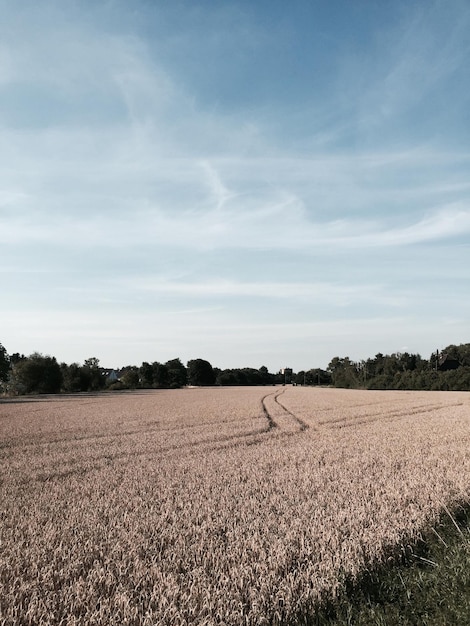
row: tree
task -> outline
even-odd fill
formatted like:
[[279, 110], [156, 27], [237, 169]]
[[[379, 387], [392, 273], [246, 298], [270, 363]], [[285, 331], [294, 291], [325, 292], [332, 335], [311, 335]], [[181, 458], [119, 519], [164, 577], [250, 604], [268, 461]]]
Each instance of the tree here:
[[305, 371], [301, 371], [296, 374], [294, 378], [295, 383], [299, 385], [317, 386], [318, 385], [327, 385], [331, 384], [331, 375], [325, 371], [320, 368], [316, 368]]
[[88, 358], [84, 361], [83, 370], [84, 370], [83, 375], [89, 379], [87, 391], [95, 391], [103, 389], [105, 387], [106, 381], [99, 366], [99, 359], [95, 357]]
[[165, 364], [168, 374], [168, 383], [170, 388], [179, 388], [187, 384], [187, 372], [185, 367], [179, 358], [178, 358], [167, 361]]
[[200, 386], [205, 385], [213, 385], [215, 382], [215, 374], [211, 364], [207, 361], [203, 359], [188, 360], [187, 368], [188, 381], [190, 385]]
[[0, 382], [6, 382], [8, 378], [8, 374], [10, 369], [10, 359], [4, 346], [0, 342]]
[[50, 356], [44, 356], [39, 353], [34, 353], [27, 358], [19, 361], [13, 366], [12, 377], [12, 387], [18, 393], [59, 393], [62, 383], [62, 372], [60, 367], [55, 358]]
[[320, 368], [310, 369], [306, 374], [307, 384], [318, 385], [327, 385], [331, 384], [331, 375], [326, 371]]
[[143, 362], [139, 370], [140, 377], [142, 386], [145, 388], [150, 388], [154, 385], [153, 374], [154, 374], [152, 365], [147, 362]]
[[251, 386], [268, 384], [265, 381], [274, 382], [275, 380], [275, 375], [268, 374], [269, 378], [267, 378], [266, 373], [258, 369], [248, 368], [227, 369], [217, 372], [216, 384], [221, 385]]
[[60, 366], [62, 373], [63, 380], [62, 387], [65, 392], [75, 392], [88, 391], [91, 386], [92, 375], [88, 367], [81, 366], [77, 363], [73, 363], [69, 365], [63, 362]]
[[169, 379], [168, 370], [167, 366], [163, 364], [156, 361], [152, 363], [153, 381], [153, 386], [156, 388], [164, 388], [168, 387], [169, 383]]
[[331, 374], [331, 378], [335, 387], [354, 388], [359, 386], [359, 369], [357, 364], [352, 362], [349, 357], [340, 358], [338, 357], [334, 357], [327, 367], [327, 372]]
[[267, 367], [266, 366], [262, 366], [258, 369], [261, 378], [262, 384], [271, 384], [274, 382], [275, 376], [269, 372]]
[[126, 387], [130, 389], [134, 389], [138, 387], [140, 382], [139, 369], [135, 366], [129, 366], [125, 368], [125, 372], [121, 377], [121, 383]]
[[216, 384], [222, 386], [233, 386], [239, 384], [237, 374], [237, 370], [225, 369], [227, 370], [221, 370], [217, 375]]

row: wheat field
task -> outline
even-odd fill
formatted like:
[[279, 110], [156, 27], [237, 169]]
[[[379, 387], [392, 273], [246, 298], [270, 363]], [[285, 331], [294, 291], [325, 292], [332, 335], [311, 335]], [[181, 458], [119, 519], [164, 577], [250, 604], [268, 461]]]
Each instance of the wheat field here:
[[470, 499], [470, 395], [463, 392], [392, 392], [286, 387], [188, 389], [27, 398], [0, 401], [0, 625], [199, 625], [254, 626], [302, 623], [325, 600], [338, 594], [345, 579], [352, 579], [367, 567], [381, 562], [435, 519], [442, 509]]

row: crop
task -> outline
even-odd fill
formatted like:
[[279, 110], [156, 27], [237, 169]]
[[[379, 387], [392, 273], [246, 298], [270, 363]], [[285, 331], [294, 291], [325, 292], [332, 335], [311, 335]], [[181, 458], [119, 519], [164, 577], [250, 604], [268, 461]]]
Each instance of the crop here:
[[345, 581], [354, 580], [363, 570], [387, 559], [418, 535], [422, 526], [437, 519], [443, 507], [470, 500], [470, 397], [464, 392], [389, 392], [290, 387], [190, 389], [108, 394], [40, 397], [0, 402], [0, 625], [33, 625], [272, 625], [304, 623], [323, 602], [339, 593]]

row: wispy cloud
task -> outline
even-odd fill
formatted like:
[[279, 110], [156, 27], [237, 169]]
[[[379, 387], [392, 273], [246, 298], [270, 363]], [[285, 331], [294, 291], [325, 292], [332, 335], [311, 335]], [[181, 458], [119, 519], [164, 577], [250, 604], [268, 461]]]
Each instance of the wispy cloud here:
[[[317, 221], [311, 218], [302, 202], [294, 194], [281, 191], [253, 198], [248, 193], [244, 195], [229, 194], [225, 191], [211, 190], [208, 200], [209, 208], [192, 211], [188, 207], [176, 212], [151, 206], [151, 201], [128, 201], [128, 211], [122, 209], [116, 213], [93, 212], [85, 216], [55, 213], [48, 218], [42, 210], [22, 208], [14, 215], [0, 213], [0, 240], [6, 244], [34, 242], [62, 247], [102, 246], [112, 249], [154, 245], [206, 250], [223, 248], [281, 250], [294, 249], [308, 251], [318, 247], [373, 248], [385, 246], [394, 247], [449, 239], [470, 233], [470, 206], [466, 203], [457, 203], [431, 210], [421, 219], [401, 218], [401, 226], [388, 217], [371, 219], [346, 217], [329, 221]], [[16, 200], [26, 197], [19, 193]]]
[[[456, 141], [459, 126], [463, 122], [461, 105], [468, 106], [470, 97], [464, 85], [468, 80], [468, 72], [464, 70], [470, 49], [468, 34], [470, 23], [470, 8], [466, 2], [448, 2], [408, 3], [405, 11], [401, 4], [392, 22], [380, 24], [374, 34], [371, 48], [352, 50], [343, 61], [340, 72], [341, 88], [337, 98], [338, 107], [347, 113], [347, 122], [337, 140], [347, 137], [367, 146], [410, 144], [416, 136], [429, 141]], [[442, 124], [446, 124], [446, 132], [442, 133]]]
[[123, 288], [128, 292], [149, 292], [154, 294], [187, 297], [194, 299], [205, 299], [248, 298], [253, 299], [294, 300], [300, 303], [315, 302], [319, 301], [333, 303], [340, 306], [347, 306], [354, 302], [378, 302], [392, 306], [400, 306], [405, 304], [409, 295], [404, 291], [400, 294], [390, 292], [379, 285], [361, 284], [346, 284], [326, 282], [279, 282], [273, 281], [267, 282], [245, 282], [222, 279], [199, 282], [185, 282], [181, 280], [160, 280], [156, 278], [142, 278], [135, 276], [130, 279], [117, 282], [119, 291]]
[[228, 201], [236, 197], [236, 195], [227, 188], [221, 179], [218, 173], [208, 160], [201, 161], [201, 166], [206, 176], [207, 183], [210, 193], [213, 197], [216, 211], [222, 210]]

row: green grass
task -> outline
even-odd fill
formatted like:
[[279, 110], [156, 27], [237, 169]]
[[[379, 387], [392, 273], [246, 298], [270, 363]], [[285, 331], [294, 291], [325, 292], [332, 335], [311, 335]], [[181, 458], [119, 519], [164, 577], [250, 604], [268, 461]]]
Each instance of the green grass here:
[[428, 626], [470, 626], [470, 504], [456, 508], [452, 513], [444, 512], [437, 524], [423, 533], [421, 538], [405, 549], [400, 558], [391, 559], [389, 563], [374, 571], [367, 572], [353, 583], [347, 581], [343, 595], [334, 602], [327, 605], [313, 618], [299, 620], [299, 624], [322, 626], [393, 626], [411, 625]]

